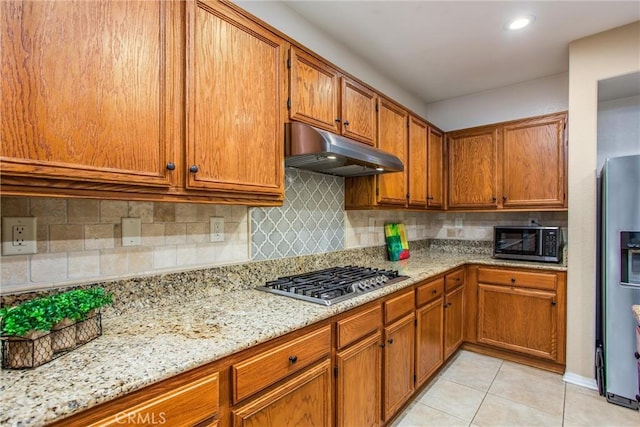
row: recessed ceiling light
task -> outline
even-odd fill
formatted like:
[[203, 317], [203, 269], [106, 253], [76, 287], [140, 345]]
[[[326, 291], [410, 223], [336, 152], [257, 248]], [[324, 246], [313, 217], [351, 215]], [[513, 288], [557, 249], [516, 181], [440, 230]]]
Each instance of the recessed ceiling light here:
[[529, 25], [535, 21], [535, 16], [531, 15], [525, 16], [520, 16], [513, 19], [508, 22], [504, 27], [510, 30], [519, 30]]

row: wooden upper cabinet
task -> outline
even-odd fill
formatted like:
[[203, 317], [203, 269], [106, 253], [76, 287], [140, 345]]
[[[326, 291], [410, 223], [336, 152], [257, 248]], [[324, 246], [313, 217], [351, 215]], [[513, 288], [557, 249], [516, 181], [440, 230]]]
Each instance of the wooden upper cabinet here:
[[396, 104], [384, 98], [380, 98], [378, 116], [378, 148], [394, 154], [402, 161], [405, 166], [405, 172], [400, 172], [388, 173], [377, 176], [378, 191], [377, 192], [377, 202], [381, 204], [400, 205], [404, 206], [407, 201], [406, 183], [407, 155], [407, 128], [408, 112], [400, 107]]
[[432, 127], [429, 127], [427, 150], [428, 167], [427, 172], [427, 207], [435, 209], [444, 209], [444, 169], [443, 165], [444, 159], [444, 134], [440, 131]]
[[345, 77], [342, 77], [341, 94], [341, 111], [342, 135], [373, 146], [376, 144], [376, 111], [377, 95], [372, 91], [360, 84]]
[[409, 206], [425, 207], [427, 203], [427, 155], [429, 132], [429, 128], [427, 124], [411, 115], [409, 119], [408, 160], [407, 170], [408, 176], [408, 202]]
[[504, 155], [503, 166], [503, 207], [510, 207], [564, 206], [566, 202], [565, 193], [565, 141], [564, 134], [566, 119], [566, 113], [528, 120], [520, 121], [502, 127], [502, 135]]
[[167, 187], [171, 178], [166, 163], [175, 161], [172, 150], [174, 139], [179, 138], [179, 98], [175, 95], [171, 82], [180, 79], [174, 67], [174, 31], [177, 27], [180, 4], [171, 2], [111, 1], [72, 1], [6, 1], [0, 3], [0, 49], [2, 53], [0, 95], [0, 141], [0, 166], [3, 175]]
[[186, 148], [187, 170], [186, 188], [236, 193], [264, 194], [282, 198], [284, 185], [283, 166], [284, 121], [286, 114], [286, 58], [287, 46], [284, 40], [223, 5], [204, 1], [187, 3], [187, 140]]
[[498, 132], [496, 128], [487, 128], [478, 130], [454, 132], [448, 135], [448, 208], [497, 208], [497, 176]]
[[289, 118], [307, 123], [340, 134], [339, 95], [339, 75], [337, 71], [318, 59], [292, 46], [289, 53], [290, 74], [289, 78], [290, 88], [290, 101]]

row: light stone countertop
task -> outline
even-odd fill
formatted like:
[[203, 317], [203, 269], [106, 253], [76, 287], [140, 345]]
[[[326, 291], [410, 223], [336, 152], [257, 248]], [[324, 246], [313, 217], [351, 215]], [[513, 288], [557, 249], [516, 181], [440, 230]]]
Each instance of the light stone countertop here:
[[103, 336], [49, 363], [32, 370], [14, 371], [2, 370], [0, 376], [0, 425], [21, 426], [37, 426], [46, 424], [199, 366], [285, 334], [378, 298], [422, 280], [467, 263], [547, 269], [566, 271], [566, 267], [555, 264], [549, 264], [495, 260], [486, 255], [420, 251], [411, 254], [411, 259], [395, 262], [372, 259], [366, 266], [395, 269], [410, 279], [329, 307], [251, 289], [234, 291], [222, 294], [212, 292], [210, 297], [136, 313], [134, 312], [103, 319]]

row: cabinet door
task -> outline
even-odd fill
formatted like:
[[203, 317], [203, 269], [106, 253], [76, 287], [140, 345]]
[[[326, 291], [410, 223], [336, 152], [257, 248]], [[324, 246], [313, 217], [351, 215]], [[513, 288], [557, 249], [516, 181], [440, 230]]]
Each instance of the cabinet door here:
[[232, 426], [252, 427], [310, 426], [331, 426], [332, 422], [331, 401], [331, 361], [327, 360], [302, 372], [271, 391], [237, 408], [232, 410]]
[[504, 155], [503, 172], [503, 207], [530, 207], [541, 206], [550, 207], [554, 206], [561, 207], [565, 204], [565, 142], [564, 134], [566, 115], [562, 114], [538, 119], [521, 121], [504, 127], [502, 133]]
[[444, 360], [443, 338], [444, 336], [444, 320], [443, 297], [440, 298], [421, 308], [416, 311], [417, 326], [416, 327], [416, 359], [415, 363], [416, 379], [416, 386], [420, 386], [425, 381], [441, 366]]
[[497, 146], [498, 140], [497, 129], [493, 128], [486, 131], [450, 135], [448, 142], [448, 191], [449, 197], [448, 204], [449, 208], [497, 208]]
[[384, 418], [387, 422], [413, 393], [414, 387], [414, 340], [415, 328], [414, 323], [415, 315], [412, 313], [384, 329]]
[[461, 345], [463, 338], [464, 312], [464, 304], [463, 297], [464, 285], [448, 293], [445, 298], [445, 311], [444, 315], [445, 319], [445, 329], [444, 344], [445, 360], [449, 358], [457, 349]]
[[377, 202], [383, 204], [400, 205], [404, 206], [406, 203], [406, 182], [407, 156], [406, 152], [407, 142], [407, 121], [408, 113], [395, 104], [381, 97], [379, 102], [378, 123], [378, 147], [397, 156], [405, 166], [405, 172], [400, 172], [388, 173], [377, 176], [378, 183]]
[[444, 137], [443, 133], [434, 128], [430, 127], [429, 132], [427, 150], [428, 165], [427, 176], [427, 208], [442, 209], [444, 206], [443, 176], [444, 170], [443, 166], [444, 156]]
[[373, 92], [362, 85], [347, 78], [343, 77], [341, 94], [342, 104], [342, 134], [346, 136], [373, 146], [375, 145], [376, 127], [376, 109], [377, 95]]
[[291, 46], [289, 59], [290, 67], [290, 103], [289, 118], [307, 123], [340, 134], [339, 97], [339, 77], [337, 71], [314, 57]]
[[179, 138], [179, 100], [171, 82], [179, 80], [172, 35], [180, 5], [171, 2], [111, 1], [10, 1], [0, 2], [0, 48], [2, 52], [0, 95], [0, 163], [2, 174], [29, 177], [60, 178], [66, 180], [117, 183], [165, 187], [169, 185], [167, 162], [176, 162], [172, 150]]
[[427, 124], [412, 116], [409, 118], [408, 161], [405, 166], [408, 170], [408, 195], [409, 193], [408, 204], [411, 206], [424, 207], [427, 205], [427, 158], [428, 128]]
[[337, 410], [337, 427], [364, 426], [377, 426], [381, 424], [381, 394], [382, 350], [381, 335], [380, 331], [368, 338], [364, 339], [348, 349], [336, 354], [336, 359], [338, 371], [336, 400]]
[[558, 304], [555, 292], [520, 288], [505, 286], [498, 286], [478, 283], [478, 342], [546, 359], [556, 360], [557, 352], [557, 318]]
[[187, 97], [187, 159], [189, 168], [187, 188], [214, 190], [222, 192], [264, 194], [283, 197], [283, 164], [284, 116], [286, 112], [286, 46], [283, 40], [222, 5], [208, 2], [188, 2]]

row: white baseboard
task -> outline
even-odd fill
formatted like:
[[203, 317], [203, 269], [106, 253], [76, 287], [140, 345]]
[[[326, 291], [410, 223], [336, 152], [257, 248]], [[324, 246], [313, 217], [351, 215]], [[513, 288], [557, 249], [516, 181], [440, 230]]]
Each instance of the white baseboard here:
[[572, 373], [566, 372], [563, 376], [563, 381], [576, 385], [594, 390], [598, 390], [597, 385], [596, 379], [582, 376]]

